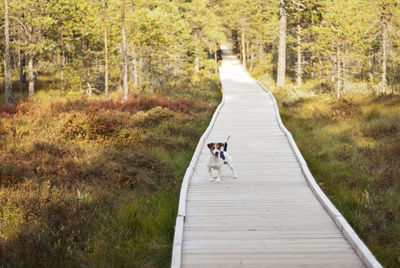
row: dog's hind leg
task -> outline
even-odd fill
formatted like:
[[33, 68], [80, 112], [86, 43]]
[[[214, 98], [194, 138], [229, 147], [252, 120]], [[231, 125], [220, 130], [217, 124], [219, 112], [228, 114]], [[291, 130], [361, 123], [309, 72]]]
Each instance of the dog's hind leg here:
[[230, 167], [233, 173], [233, 178], [236, 179], [238, 178], [237, 174], [233, 166], [231, 167]]
[[234, 168], [233, 164], [229, 164], [227, 161], [227, 164], [231, 170], [233, 174], [233, 178], [236, 179], [237, 179], [237, 174]]
[[212, 170], [211, 167], [208, 167], [208, 171], [210, 178], [209, 176], [209, 181], [212, 182], [214, 178], [213, 178], [212, 174]]

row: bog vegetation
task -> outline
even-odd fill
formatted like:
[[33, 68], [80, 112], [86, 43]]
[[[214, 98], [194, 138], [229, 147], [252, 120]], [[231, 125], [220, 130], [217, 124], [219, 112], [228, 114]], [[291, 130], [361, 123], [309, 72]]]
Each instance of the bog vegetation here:
[[1, 100], [9, 102], [0, 108], [0, 267], [33, 267], [88, 266], [101, 267], [167, 267], [169, 262], [181, 180], [199, 139], [221, 97], [218, 78], [215, 74], [217, 66], [217, 41], [223, 39], [218, 19], [212, 20], [214, 13], [204, 2], [136, 1], [28, 0], [8, 0], [1, 6], [2, 36], [7, 40], [0, 46], [6, 65], [0, 68], [2, 75], [12, 71], [13, 82], [5, 81]]
[[224, 41], [240, 58], [243, 66], [275, 92], [278, 99], [284, 122], [292, 132], [313, 173], [321, 186], [382, 263], [389, 268], [400, 266], [399, 170], [400, 90], [400, 0], [173, 0], [130, 1], [116, 0], [5, 0], [0, 9], [1, 61], [0, 72], [5, 81], [1, 83], [0, 132], [0, 266], [65, 265], [160, 267], [169, 265], [172, 238], [180, 181], [196, 144], [220, 98], [218, 79], [219, 45]]

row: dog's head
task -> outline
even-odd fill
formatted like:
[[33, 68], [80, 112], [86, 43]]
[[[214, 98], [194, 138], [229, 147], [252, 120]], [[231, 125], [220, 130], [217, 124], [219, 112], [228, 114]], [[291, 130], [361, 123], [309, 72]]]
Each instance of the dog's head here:
[[220, 153], [223, 149], [224, 145], [224, 143], [211, 143], [207, 144], [207, 146], [212, 154], [213, 154], [215, 158], [219, 158], [218, 157]]

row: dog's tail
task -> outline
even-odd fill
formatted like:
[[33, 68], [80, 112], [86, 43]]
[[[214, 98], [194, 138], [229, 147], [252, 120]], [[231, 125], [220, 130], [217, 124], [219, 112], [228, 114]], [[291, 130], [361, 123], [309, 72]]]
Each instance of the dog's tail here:
[[229, 143], [228, 142], [231, 136], [231, 133], [229, 133], [226, 139], [225, 143]]
[[228, 142], [231, 136], [231, 133], [229, 133], [224, 145], [224, 149], [225, 153], [227, 150]]

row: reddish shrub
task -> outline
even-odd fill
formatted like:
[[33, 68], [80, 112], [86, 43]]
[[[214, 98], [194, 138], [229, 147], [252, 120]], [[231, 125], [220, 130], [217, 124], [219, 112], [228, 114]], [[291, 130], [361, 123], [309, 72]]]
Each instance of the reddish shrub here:
[[331, 111], [332, 109], [332, 114], [331, 119], [336, 120], [340, 120], [345, 118], [352, 117], [360, 113], [360, 109], [359, 104], [355, 103], [351, 98], [347, 99], [343, 98], [338, 101], [332, 102], [330, 105], [332, 106]]
[[56, 102], [51, 105], [51, 111], [56, 114], [63, 113], [68, 113], [74, 111], [89, 113], [96, 112], [100, 110], [108, 110], [128, 112], [133, 114], [139, 111], [147, 111], [158, 106], [169, 109], [176, 112], [186, 113], [195, 109], [207, 109], [208, 107], [196, 103], [192, 100], [181, 97], [177, 99], [170, 99], [164, 96], [156, 95], [151, 96], [141, 96], [138, 98], [131, 98], [126, 102], [121, 102], [113, 100], [106, 102], [102, 100], [89, 100], [85, 98], [76, 100], [68, 100], [65, 102]]
[[10, 116], [15, 114], [16, 112], [17, 114], [17, 110], [16, 105], [14, 106], [9, 106], [8, 104], [4, 104], [0, 106], [0, 115], [3, 117], [10, 117]]
[[97, 136], [107, 136], [116, 131], [119, 127], [119, 125], [117, 121], [109, 114], [92, 114], [88, 116], [88, 121], [87, 121], [89, 128], [89, 139], [95, 139], [100, 138]]
[[27, 101], [19, 101], [15, 103], [13, 107], [10, 106], [6, 104], [0, 106], [0, 117], [9, 118], [22, 115], [31, 114], [36, 116], [42, 112], [41, 107], [38, 103], [31, 102]]

